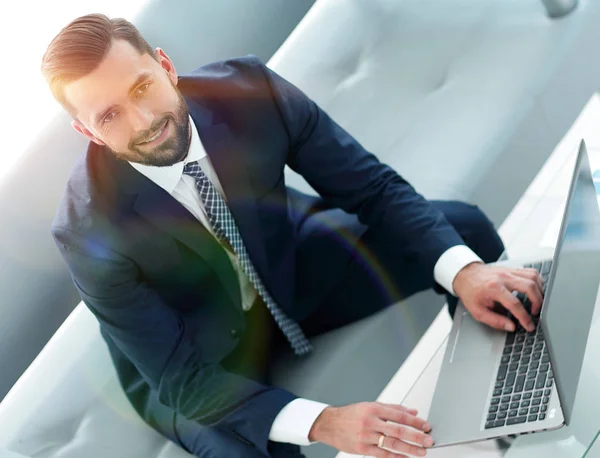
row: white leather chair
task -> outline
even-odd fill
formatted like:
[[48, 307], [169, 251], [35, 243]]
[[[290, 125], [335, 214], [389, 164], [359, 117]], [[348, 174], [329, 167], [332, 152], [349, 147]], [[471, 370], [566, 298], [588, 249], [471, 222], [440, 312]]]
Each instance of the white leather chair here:
[[[268, 66], [300, 87], [368, 149], [395, 168], [428, 198], [459, 199], [478, 204], [499, 226], [600, 82], [600, 26], [600, 1], [580, 0], [578, 8], [562, 19], [549, 19], [540, 0], [319, 0], [270, 61]], [[96, 323], [81, 303], [0, 405], [0, 446], [32, 458], [109, 457], [145, 458], [150, 457], [175, 458], [188, 455], [139, 421], [120, 389]], [[335, 404], [374, 399], [420, 337], [443, 303], [430, 293], [423, 293], [368, 319], [316, 339], [316, 353], [300, 365], [290, 360], [281, 361], [279, 382], [303, 396]], [[314, 445], [305, 451], [310, 458], [332, 456], [335, 451]], [[313, 192], [301, 178], [288, 171], [288, 184]]]

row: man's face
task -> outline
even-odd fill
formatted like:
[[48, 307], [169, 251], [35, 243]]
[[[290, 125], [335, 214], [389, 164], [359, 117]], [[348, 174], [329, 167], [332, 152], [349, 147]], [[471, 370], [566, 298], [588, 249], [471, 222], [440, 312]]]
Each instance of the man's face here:
[[105, 58], [95, 70], [86, 76], [65, 86], [65, 95], [69, 103], [75, 108], [77, 118], [71, 123], [76, 130], [99, 145], [106, 145], [119, 159], [155, 166], [167, 166], [183, 160], [187, 154], [190, 135], [187, 105], [177, 87], [177, 75], [171, 61], [159, 47], [156, 51], [158, 62], [147, 54], [141, 54], [125, 40], [115, 40]]

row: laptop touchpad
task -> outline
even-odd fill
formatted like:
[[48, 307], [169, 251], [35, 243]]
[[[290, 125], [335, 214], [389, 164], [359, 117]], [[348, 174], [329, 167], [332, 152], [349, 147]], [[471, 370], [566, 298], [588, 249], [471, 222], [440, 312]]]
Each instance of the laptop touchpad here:
[[454, 343], [454, 347], [450, 357], [450, 363], [463, 363], [467, 362], [471, 364], [480, 356], [484, 358], [489, 358], [490, 353], [498, 352], [497, 345], [503, 346], [503, 338], [499, 339], [499, 333], [485, 325], [476, 321], [466, 310], [463, 310], [460, 317], [460, 325]]

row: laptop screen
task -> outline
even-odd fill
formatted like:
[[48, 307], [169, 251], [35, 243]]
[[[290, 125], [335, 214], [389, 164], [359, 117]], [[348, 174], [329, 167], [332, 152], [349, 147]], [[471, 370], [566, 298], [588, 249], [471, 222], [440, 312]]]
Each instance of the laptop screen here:
[[595, 307], [600, 281], [600, 211], [593, 182], [590, 163], [585, 145], [582, 140], [580, 147], [558, 241], [541, 316], [541, 321], [549, 351], [565, 421], [569, 425]]

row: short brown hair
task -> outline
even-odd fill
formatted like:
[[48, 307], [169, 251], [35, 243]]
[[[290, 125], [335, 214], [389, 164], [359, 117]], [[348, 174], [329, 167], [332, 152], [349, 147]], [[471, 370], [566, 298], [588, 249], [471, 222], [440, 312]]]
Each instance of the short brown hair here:
[[98, 67], [110, 49], [114, 39], [122, 39], [127, 41], [141, 54], [147, 53], [156, 59], [153, 49], [133, 24], [122, 18], [109, 19], [105, 14], [90, 14], [77, 18], [62, 29], [49, 45], [42, 59], [41, 71], [48, 84], [55, 99], [75, 118], [75, 110], [67, 101], [64, 92], [65, 85], [85, 76]]

